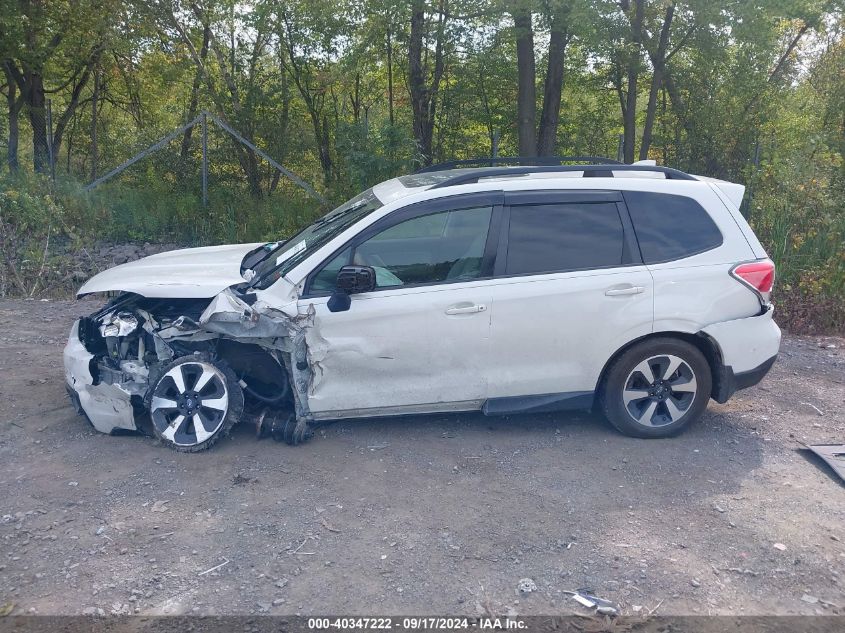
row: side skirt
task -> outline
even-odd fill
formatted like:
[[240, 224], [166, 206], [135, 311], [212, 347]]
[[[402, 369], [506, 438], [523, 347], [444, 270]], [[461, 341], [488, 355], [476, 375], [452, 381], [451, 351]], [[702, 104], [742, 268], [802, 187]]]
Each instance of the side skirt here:
[[386, 407], [332, 411], [312, 412], [313, 418], [317, 420], [326, 420], [383, 417], [409, 415], [477, 411], [482, 407], [482, 400], [469, 401]]
[[574, 392], [493, 398], [483, 401], [467, 401], [451, 403], [439, 403], [393, 407], [386, 407], [337, 411], [312, 412], [314, 420], [326, 420], [383, 417], [476, 411], [480, 410], [485, 415], [494, 416], [523, 413], [540, 413], [571, 410], [590, 410], [594, 403], [594, 391], [584, 391]]
[[488, 399], [482, 408], [482, 412], [486, 415], [501, 415], [519, 413], [539, 413], [570, 410], [588, 410], [592, 408], [595, 395], [593, 391], [583, 391], [581, 392], [573, 392], [494, 398]]

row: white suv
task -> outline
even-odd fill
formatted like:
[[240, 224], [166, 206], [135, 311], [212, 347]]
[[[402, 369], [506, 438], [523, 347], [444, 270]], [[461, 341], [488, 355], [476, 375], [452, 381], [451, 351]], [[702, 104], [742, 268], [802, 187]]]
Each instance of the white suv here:
[[701, 416], [711, 398], [724, 403], [736, 390], [759, 383], [775, 361], [781, 337], [769, 302], [775, 268], [739, 211], [744, 187], [649, 164], [431, 169], [378, 184], [310, 225], [286, 242], [194, 248], [156, 255], [104, 271], [87, 282], [77, 294], [108, 293], [113, 297], [104, 308], [74, 324], [64, 355], [68, 390], [77, 408], [99, 431], [140, 430], [147, 424], [168, 446], [189, 451], [207, 448], [242, 418], [292, 444], [306, 438], [312, 422], [329, 419], [479, 410], [491, 415], [583, 408], [597, 408], [621, 433], [653, 439], [674, 435]]

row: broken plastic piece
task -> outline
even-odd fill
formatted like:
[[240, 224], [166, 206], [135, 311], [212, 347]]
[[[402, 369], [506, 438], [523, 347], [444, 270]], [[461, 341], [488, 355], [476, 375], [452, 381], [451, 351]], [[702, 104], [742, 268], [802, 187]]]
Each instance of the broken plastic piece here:
[[597, 597], [584, 591], [578, 591], [574, 592], [569, 592], [573, 599], [583, 606], [589, 608], [595, 608], [597, 613], [603, 615], [609, 615], [611, 616], [619, 614], [619, 608], [617, 604], [605, 599]]
[[588, 608], [593, 608], [597, 604], [580, 594], [576, 593], [571, 597], [584, 606]]
[[840, 478], [845, 482], [845, 444], [835, 445], [805, 445], [807, 449], [813, 452], [828, 464]]

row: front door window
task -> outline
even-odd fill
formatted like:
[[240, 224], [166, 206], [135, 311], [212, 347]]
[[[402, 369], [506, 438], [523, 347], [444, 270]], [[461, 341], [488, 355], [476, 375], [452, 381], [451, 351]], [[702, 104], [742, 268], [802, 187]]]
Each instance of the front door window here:
[[483, 258], [492, 211], [491, 205], [429, 214], [413, 218], [388, 227], [354, 248], [347, 248], [324, 265], [314, 277], [311, 288], [314, 293], [328, 293], [334, 289], [336, 276], [341, 267], [348, 264], [372, 266], [376, 273], [376, 288], [382, 289], [413, 285], [441, 283], [472, 280], [481, 276]]

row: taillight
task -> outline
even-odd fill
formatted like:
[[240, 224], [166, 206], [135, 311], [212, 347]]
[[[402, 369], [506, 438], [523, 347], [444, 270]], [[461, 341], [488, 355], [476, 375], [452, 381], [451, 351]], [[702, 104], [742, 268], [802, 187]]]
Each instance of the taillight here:
[[768, 305], [770, 301], [770, 297], [775, 277], [775, 264], [770, 260], [762, 260], [760, 261], [748, 262], [739, 264], [731, 269], [730, 274], [736, 279], [751, 289], [757, 294], [764, 305]]

